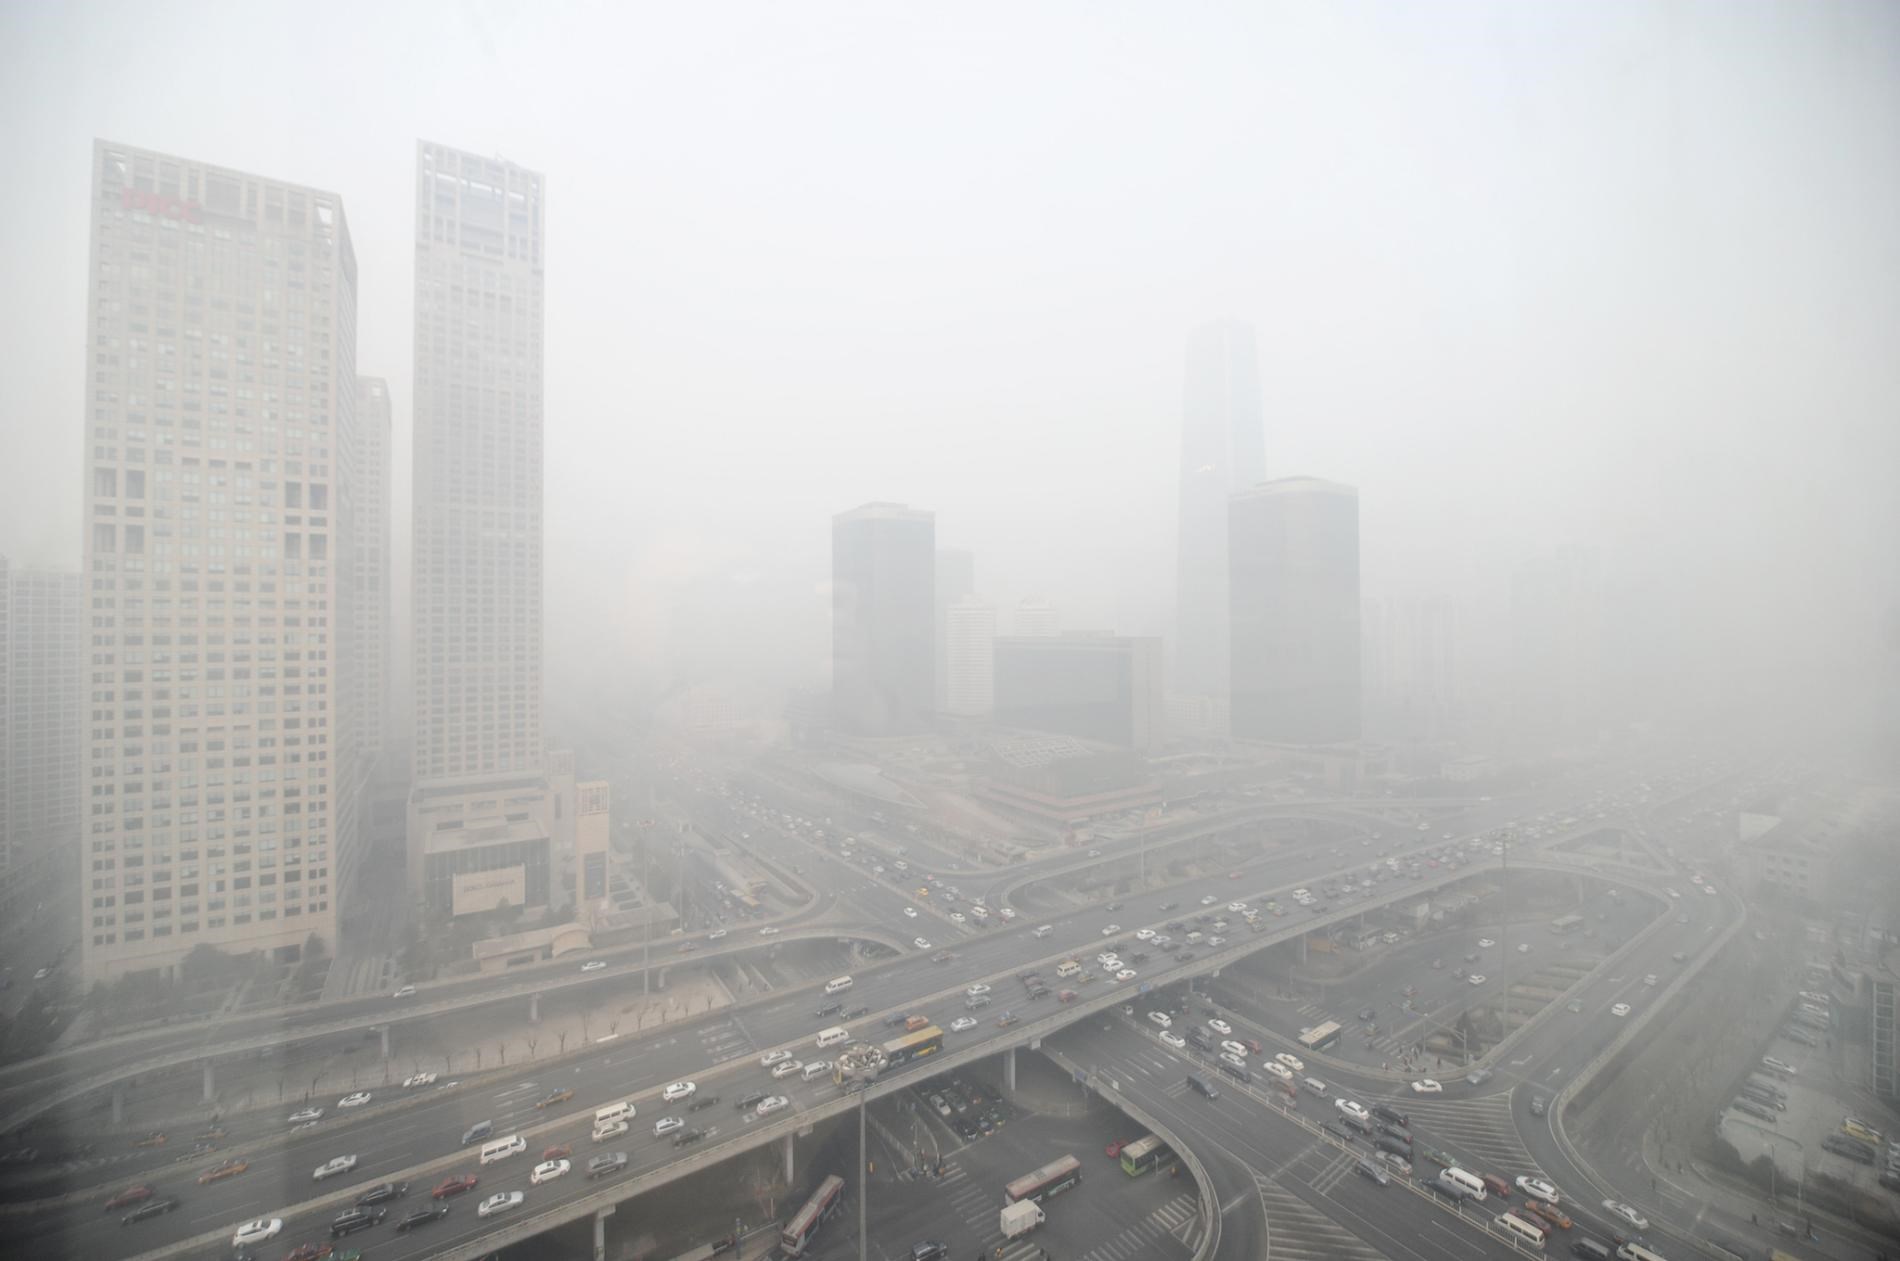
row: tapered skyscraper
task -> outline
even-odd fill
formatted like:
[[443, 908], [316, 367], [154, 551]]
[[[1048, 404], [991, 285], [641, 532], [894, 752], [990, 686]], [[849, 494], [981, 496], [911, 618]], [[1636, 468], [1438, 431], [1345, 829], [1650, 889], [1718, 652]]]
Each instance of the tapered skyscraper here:
[[1264, 434], [1254, 330], [1247, 322], [1222, 319], [1193, 331], [1187, 349], [1178, 517], [1177, 590], [1172, 687], [1178, 695], [1225, 700], [1228, 690], [1228, 497], [1265, 478]]

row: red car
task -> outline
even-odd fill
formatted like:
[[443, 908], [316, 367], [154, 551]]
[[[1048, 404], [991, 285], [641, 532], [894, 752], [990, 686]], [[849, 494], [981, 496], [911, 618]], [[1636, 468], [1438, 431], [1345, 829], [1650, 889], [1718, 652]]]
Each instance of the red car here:
[[1236, 1039], [1246, 1045], [1251, 1053], [1257, 1056], [1261, 1054], [1263, 1049], [1261, 1042], [1257, 1039], [1250, 1037], [1243, 1036]]
[[331, 1256], [333, 1250], [331, 1245], [326, 1243], [306, 1243], [299, 1246], [286, 1255], [285, 1261], [322, 1261]]
[[573, 1155], [572, 1144], [561, 1144], [546, 1148], [542, 1154], [542, 1161], [544, 1162], [568, 1158]]
[[136, 1185], [121, 1192], [105, 1203], [104, 1208], [108, 1211], [136, 1204], [152, 1197], [156, 1192], [148, 1185]]
[[446, 1179], [433, 1189], [431, 1198], [446, 1199], [467, 1192], [475, 1188], [478, 1182], [477, 1175], [457, 1175]]
[[1104, 1149], [1105, 1156], [1112, 1159], [1119, 1157], [1121, 1150], [1129, 1140], [1119, 1139], [1107, 1144]]
[[1482, 1180], [1489, 1192], [1501, 1198], [1509, 1199], [1514, 1189], [1511, 1183], [1495, 1175], [1482, 1175]]

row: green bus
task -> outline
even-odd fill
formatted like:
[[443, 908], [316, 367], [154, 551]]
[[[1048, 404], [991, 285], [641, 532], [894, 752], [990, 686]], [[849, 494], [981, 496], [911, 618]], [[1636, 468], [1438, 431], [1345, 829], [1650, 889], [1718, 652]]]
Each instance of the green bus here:
[[1124, 1146], [1120, 1155], [1121, 1164], [1125, 1173], [1132, 1177], [1144, 1174], [1152, 1170], [1158, 1165], [1173, 1159], [1173, 1152], [1167, 1144], [1156, 1136], [1150, 1134]]

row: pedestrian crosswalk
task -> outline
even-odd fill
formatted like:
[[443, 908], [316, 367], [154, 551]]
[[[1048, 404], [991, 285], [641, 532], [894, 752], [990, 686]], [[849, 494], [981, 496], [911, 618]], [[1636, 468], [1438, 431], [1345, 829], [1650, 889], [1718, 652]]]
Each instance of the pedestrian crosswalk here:
[[[1416, 1100], [1402, 1106], [1408, 1111], [1416, 1141], [1447, 1150], [1462, 1162], [1471, 1161], [1480, 1172], [1494, 1172], [1504, 1176], [1537, 1173], [1533, 1160], [1520, 1140], [1512, 1112], [1511, 1093], [1506, 1092], [1456, 1101]], [[1434, 1168], [1429, 1161], [1422, 1165], [1427, 1170]]]
[[1254, 1180], [1265, 1220], [1265, 1245], [1262, 1256], [1278, 1261], [1379, 1261], [1382, 1253], [1272, 1180], [1256, 1175]]
[[1139, 1221], [1080, 1255], [1077, 1261], [1148, 1261], [1167, 1254], [1162, 1239], [1172, 1239], [1191, 1254], [1199, 1241], [1202, 1223], [1197, 1197], [1189, 1192], [1171, 1198]]

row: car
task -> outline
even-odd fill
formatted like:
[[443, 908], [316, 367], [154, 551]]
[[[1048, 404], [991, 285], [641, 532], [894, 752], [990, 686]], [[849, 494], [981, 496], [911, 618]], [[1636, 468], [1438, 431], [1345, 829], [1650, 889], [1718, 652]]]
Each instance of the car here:
[[438, 1073], [426, 1071], [414, 1074], [404, 1079], [402, 1086], [406, 1089], [413, 1089], [434, 1084], [438, 1078]]
[[482, 1202], [478, 1209], [478, 1217], [485, 1219], [519, 1208], [526, 1200], [523, 1192], [502, 1192], [492, 1195]]
[[1223, 1037], [1230, 1036], [1233, 1032], [1232, 1026], [1227, 1022], [1218, 1018], [1209, 1018], [1206, 1022], [1207, 1027]]
[[1335, 1108], [1341, 1113], [1352, 1117], [1361, 1122], [1370, 1122], [1370, 1114], [1364, 1106], [1353, 1100], [1341, 1097], [1334, 1100]]
[[180, 1201], [175, 1198], [150, 1199], [122, 1218], [122, 1225], [130, 1225], [169, 1213], [179, 1207]]
[[914, 919], [917, 918], [919, 913], [915, 907], [907, 906], [903, 908], [903, 912], [906, 917]]
[[591, 1132], [592, 1140], [596, 1142], [605, 1141], [628, 1133], [630, 1128], [628, 1121], [623, 1119], [602, 1123], [597, 1121]]
[[1116, 1139], [1105, 1145], [1104, 1155], [1112, 1160], [1118, 1158], [1123, 1147], [1133, 1140], [1125, 1139]]
[[1223, 1040], [1220, 1044], [1220, 1049], [1225, 1052], [1237, 1056], [1243, 1057], [1248, 1053], [1248, 1049], [1242, 1042], [1231, 1040]]
[[337, 1216], [331, 1224], [330, 1231], [333, 1238], [339, 1238], [358, 1231], [372, 1228], [380, 1224], [387, 1217], [387, 1210], [378, 1207], [364, 1208], [352, 1208]]
[[756, 1090], [747, 1093], [738, 1099], [735, 1104], [736, 1111], [745, 1111], [754, 1107], [767, 1097], [766, 1092]]
[[957, 1018], [951, 1022], [950, 1028], [951, 1032], [963, 1032], [976, 1027], [978, 1022], [973, 1017], [966, 1016]]
[[965, 992], [967, 997], [976, 997], [990, 993], [990, 986], [981, 982], [972, 984], [966, 988]]
[[368, 1104], [372, 1099], [372, 1094], [368, 1092], [356, 1092], [339, 1099], [337, 1106], [341, 1109], [354, 1108]]
[[327, 1243], [315, 1243], [307, 1242], [299, 1245], [286, 1254], [285, 1261], [323, 1261], [334, 1256], [332, 1246]]
[[655, 1121], [652, 1132], [655, 1137], [659, 1137], [683, 1128], [684, 1124], [683, 1118], [676, 1117], [664, 1117]]
[[1161, 1028], [1166, 1029], [1171, 1027], [1172, 1019], [1164, 1011], [1148, 1011], [1147, 1019]]
[[151, 1198], [155, 1193], [154, 1189], [148, 1185], [141, 1184], [130, 1187], [114, 1196], [105, 1203], [104, 1208], [108, 1211], [133, 1205]]
[[314, 1171], [313, 1178], [319, 1181], [351, 1172], [358, 1162], [358, 1157], [353, 1154], [334, 1158], [317, 1167]]
[[690, 1098], [697, 1090], [696, 1084], [691, 1081], [679, 1081], [668, 1084], [663, 1090], [663, 1100], [667, 1102], [674, 1102]]
[[1716, 896], [1716, 890], [1712, 884], [1704, 884], [1702, 890], [1706, 896]]
[[243, 1248], [252, 1245], [267, 1242], [281, 1233], [284, 1223], [281, 1218], [252, 1220], [237, 1227], [232, 1239], [232, 1247]]
[[431, 1198], [439, 1200], [453, 1197], [474, 1189], [480, 1182], [476, 1174], [461, 1174], [448, 1177], [431, 1190]]
[[1218, 900], [1214, 895], [1209, 894], [1203, 896], [1200, 900], [1200, 905], [1205, 906], [1213, 906]]
[[1797, 1072], [1794, 1066], [1786, 1062], [1771, 1056], [1764, 1056], [1761, 1061], [1762, 1065], [1773, 1072], [1787, 1076], [1796, 1076]]
[[1560, 1194], [1554, 1186], [1547, 1180], [1527, 1175], [1519, 1175], [1515, 1180], [1516, 1188], [1528, 1196], [1543, 1200], [1556, 1205], [1561, 1202]]
[[913, 940], [913, 947], [921, 951], [926, 951], [932, 949], [932, 943], [927, 939], [920, 936]]
[[760, 1066], [768, 1068], [793, 1058], [791, 1050], [779, 1049], [766, 1052], [760, 1059]]
[[775, 926], [767, 926], [760, 929], [758, 935], [762, 937], [770, 937], [779, 935], [780, 929]]
[[1471, 1086], [1482, 1086], [1490, 1080], [1494, 1074], [1492, 1069], [1487, 1066], [1480, 1066], [1467, 1074], [1465, 1080]]
[[566, 1159], [547, 1160], [535, 1166], [531, 1173], [530, 1181], [532, 1185], [540, 1185], [558, 1178], [570, 1172], [572, 1168], [571, 1161]]
[[357, 1206], [369, 1206], [388, 1202], [406, 1194], [409, 1186], [408, 1182], [384, 1182], [359, 1195], [355, 1201]]
[[413, 997], [417, 994], [417, 987], [412, 984], [406, 984], [395, 990], [392, 995], [392, 999], [403, 999]]
[[1644, 976], [1642, 983], [1646, 987], [1653, 987], [1658, 984], [1659, 978], [1657, 974], [1648, 974]]
[[1442, 1093], [1443, 1087], [1441, 1083], [1433, 1079], [1426, 1078], [1416, 1080], [1411, 1083], [1411, 1088], [1414, 1093], [1421, 1094], [1437, 1094]]
[[1574, 1226], [1574, 1222], [1553, 1203], [1533, 1199], [1526, 1202], [1525, 1209], [1553, 1229], [1568, 1230]]
[[248, 1162], [241, 1159], [230, 1159], [199, 1175], [197, 1182], [201, 1185], [206, 1185], [241, 1174], [248, 1169]]
[[769, 1115], [788, 1106], [789, 1102], [787, 1097], [780, 1095], [772, 1095], [766, 1097], [759, 1102], [755, 1109], [755, 1115], [762, 1117]]
[[1180, 1035], [1166, 1029], [1161, 1029], [1157, 1036], [1165, 1043], [1177, 1049], [1184, 1049], [1187, 1041]]
[[571, 1100], [574, 1096], [573, 1090], [568, 1088], [558, 1088], [537, 1101], [535, 1105], [538, 1111]]
[[1102, 856], [1102, 851], [1098, 849], [1092, 849], [1087, 852], [1087, 857], [1092, 858], [1098, 858]]
[[1601, 1203], [1605, 1210], [1638, 1231], [1649, 1230], [1650, 1221], [1635, 1208], [1625, 1203], [1613, 1200], [1605, 1200]]
[[583, 973], [589, 973], [603, 970], [608, 966], [605, 960], [591, 960], [581, 964], [580, 971]]
[[1532, 1115], [1540, 1118], [1546, 1114], [1548, 1107], [1548, 1100], [1544, 1095], [1534, 1094], [1531, 1099], [1529, 1107]]
[[1267, 1060], [1262, 1062], [1261, 1067], [1271, 1075], [1288, 1084], [1290, 1090], [1294, 1077], [1292, 1071], [1282, 1064], [1275, 1060]]
[[325, 1109], [321, 1107], [307, 1107], [292, 1114], [287, 1120], [292, 1124], [299, 1124], [318, 1121], [325, 1115]]
[[1481, 938], [1477, 943], [1480, 949], [1488, 949], [1493, 947], [1497, 944], [1494, 939], [1486, 938]]
[[802, 1062], [795, 1059], [788, 1059], [780, 1062], [771, 1069], [771, 1076], [775, 1079], [782, 1079], [801, 1072], [804, 1066]]
[[961, 911], [952, 911], [949, 917], [953, 922], [961, 924], [968, 922], [967, 918]]
[[1612, 1005], [1610, 1009], [1612, 1015], [1620, 1018], [1628, 1016], [1631, 1012], [1632, 1008], [1628, 1003], [1619, 1002]]
[[1469, 984], [1473, 986], [1482, 986], [1488, 979], [1484, 974], [1472, 973], [1467, 979]]
[[610, 1152], [597, 1155], [589, 1160], [587, 1168], [587, 1178], [592, 1179], [608, 1176], [622, 1171], [630, 1161], [626, 1152]]
[[1274, 1057], [1278, 1062], [1295, 1072], [1305, 1072], [1305, 1066], [1302, 1060], [1292, 1054], [1284, 1052], [1278, 1052]]
[[396, 1223], [395, 1230], [399, 1233], [406, 1233], [422, 1226], [430, 1224], [447, 1216], [449, 1212], [448, 1205], [437, 1205], [413, 1209]]
[[1124, 982], [1136, 979], [1137, 975], [1136, 970], [1125, 968], [1115, 973], [1115, 979], [1119, 982]]

